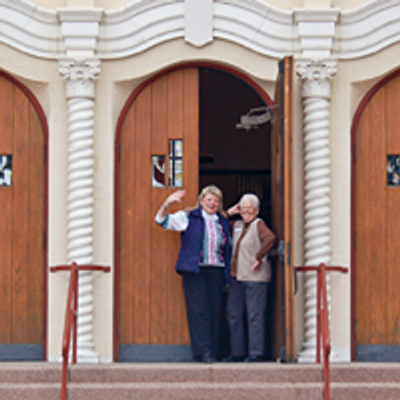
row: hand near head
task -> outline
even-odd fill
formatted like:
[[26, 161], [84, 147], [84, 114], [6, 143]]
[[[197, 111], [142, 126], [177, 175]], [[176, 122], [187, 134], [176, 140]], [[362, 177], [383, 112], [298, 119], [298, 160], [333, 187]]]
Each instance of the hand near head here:
[[240, 213], [240, 203], [238, 203], [236, 204], [230, 208], [228, 209], [226, 213], [229, 215], [227, 216], [232, 216]]
[[169, 206], [174, 203], [180, 203], [182, 202], [182, 198], [185, 196], [186, 192], [185, 190], [179, 190], [173, 193], [165, 200], [164, 205], [168, 207]]

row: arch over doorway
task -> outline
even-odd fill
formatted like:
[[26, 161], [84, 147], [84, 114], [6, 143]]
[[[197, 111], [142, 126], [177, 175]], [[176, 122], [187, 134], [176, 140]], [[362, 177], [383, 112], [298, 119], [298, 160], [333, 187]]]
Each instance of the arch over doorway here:
[[[153, 77], [136, 89], [128, 99], [118, 121], [115, 146], [115, 309], [115, 358], [123, 361], [153, 359], [155, 353], [163, 359], [187, 359], [189, 341], [186, 324], [186, 317], [179, 275], [174, 272], [174, 266], [179, 248], [179, 234], [163, 231], [153, 223], [155, 212], [168, 194], [177, 188], [169, 187], [168, 161], [171, 157], [169, 145], [169, 140], [183, 140], [183, 185], [187, 191], [184, 208], [195, 204], [199, 188], [199, 178], [202, 169], [205, 177], [215, 172], [199, 167], [209, 155], [200, 153], [199, 138], [201, 134], [201, 76], [207, 70], [238, 80], [257, 96], [263, 104], [272, 105], [272, 100], [257, 84], [241, 73], [215, 64], [196, 63], [176, 66]], [[163, 178], [166, 183], [165, 187], [152, 187], [152, 156], [165, 156], [166, 172]], [[222, 172], [221, 184], [234, 168], [229, 166]], [[264, 151], [267, 159], [268, 148]], [[251, 185], [249, 178], [246, 185]], [[262, 180], [253, 179], [254, 183]]]
[[363, 361], [397, 361], [400, 355], [400, 344], [398, 332], [400, 317], [400, 306], [398, 290], [400, 282], [400, 273], [397, 267], [398, 263], [400, 224], [400, 213], [398, 209], [400, 198], [400, 186], [396, 184], [396, 164], [400, 154], [400, 147], [398, 139], [398, 127], [400, 123], [400, 116], [396, 108], [400, 100], [400, 69], [381, 80], [369, 91], [361, 102], [354, 117], [352, 127], [352, 194], [351, 219], [352, 241], [351, 246], [352, 256], [352, 359]]
[[38, 101], [28, 88], [4, 71], [0, 71], [0, 155], [1, 161], [0, 184], [0, 206], [2, 210], [2, 216], [0, 224], [0, 282], [2, 290], [2, 300], [0, 304], [0, 360], [40, 360], [46, 357], [46, 303], [47, 281], [46, 267], [47, 263], [47, 144], [48, 130], [45, 115]]

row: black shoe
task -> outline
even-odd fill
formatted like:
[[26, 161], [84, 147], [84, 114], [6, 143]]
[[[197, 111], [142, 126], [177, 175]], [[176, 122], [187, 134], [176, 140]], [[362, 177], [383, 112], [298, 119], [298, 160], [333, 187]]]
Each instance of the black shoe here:
[[214, 358], [213, 358], [209, 352], [206, 352], [202, 357], [202, 362], [207, 363], [213, 363], [217, 360]]
[[264, 358], [261, 356], [249, 356], [243, 361], [248, 362], [260, 362], [264, 361]]
[[242, 362], [244, 359], [244, 357], [237, 356], [233, 356], [231, 355], [227, 357], [222, 360], [224, 362]]

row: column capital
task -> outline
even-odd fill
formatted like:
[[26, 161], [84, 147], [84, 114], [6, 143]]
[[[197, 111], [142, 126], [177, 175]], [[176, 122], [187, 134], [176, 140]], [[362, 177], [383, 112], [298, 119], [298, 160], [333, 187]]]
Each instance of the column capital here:
[[60, 59], [60, 63], [59, 72], [63, 80], [66, 80], [67, 98], [77, 97], [94, 98], [95, 96], [95, 81], [99, 79], [101, 67], [101, 62], [97, 59], [87, 59], [81, 60], [64, 58], [66, 59]]
[[296, 72], [303, 82], [302, 89], [302, 97], [316, 97], [331, 98], [331, 81], [336, 77], [337, 67], [337, 61], [333, 59], [322, 60], [308, 59], [296, 60]]

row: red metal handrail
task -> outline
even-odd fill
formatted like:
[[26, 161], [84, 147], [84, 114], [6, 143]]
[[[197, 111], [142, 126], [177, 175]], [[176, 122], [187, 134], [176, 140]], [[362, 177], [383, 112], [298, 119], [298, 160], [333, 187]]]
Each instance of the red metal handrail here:
[[66, 265], [51, 267], [49, 272], [66, 271], [70, 271], [70, 276], [66, 308], [64, 330], [62, 344], [62, 355], [63, 361], [62, 372], [61, 395], [61, 400], [67, 400], [67, 382], [68, 370], [69, 352], [71, 340], [71, 330], [73, 333], [73, 340], [72, 362], [74, 365], [77, 361], [77, 326], [78, 288], [79, 290], [78, 283], [79, 271], [95, 271], [110, 272], [111, 270], [110, 266], [82, 265], [78, 266], [76, 262], [74, 262], [70, 265]]
[[329, 325], [329, 315], [326, 284], [326, 271], [333, 271], [345, 273], [349, 272], [347, 267], [326, 266], [323, 262], [317, 266], [306, 266], [296, 267], [297, 271], [302, 272], [317, 271], [317, 332], [316, 355], [316, 362], [321, 363], [321, 339], [324, 359], [324, 400], [330, 400], [330, 388], [329, 365], [329, 359], [331, 348]]

